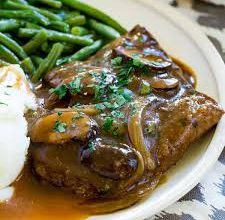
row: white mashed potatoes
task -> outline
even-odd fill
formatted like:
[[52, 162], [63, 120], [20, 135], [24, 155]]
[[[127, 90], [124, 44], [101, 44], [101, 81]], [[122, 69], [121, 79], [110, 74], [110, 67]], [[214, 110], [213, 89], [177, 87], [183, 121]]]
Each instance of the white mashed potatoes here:
[[13, 188], [8, 186], [17, 178], [21, 171], [23, 167], [26, 160], [27, 151], [29, 146], [30, 141], [27, 135], [27, 123], [24, 114], [29, 109], [35, 109], [36, 106], [34, 94], [31, 91], [27, 80], [22, 69], [17, 65], [11, 65], [9, 66], [0, 68], [0, 201], [7, 199], [13, 194]]

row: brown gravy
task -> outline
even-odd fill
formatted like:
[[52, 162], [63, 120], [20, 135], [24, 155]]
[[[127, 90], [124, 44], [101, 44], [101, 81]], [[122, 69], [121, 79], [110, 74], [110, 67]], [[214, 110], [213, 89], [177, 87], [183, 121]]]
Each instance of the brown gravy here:
[[23, 171], [21, 177], [12, 185], [15, 187], [15, 191], [14, 195], [12, 199], [5, 203], [0, 204], [0, 219], [3, 220], [48, 220], [52, 219], [57, 220], [84, 220], [89, 216], [88, 212], [82, 211], [79, 208], [78, 202], [76, 198], [70, 193], [57, 188], [53, 187], [49, 185], [41, 184], [31, 172], [29, 168], [29, 164], [27, 164]]
[[[70, 193], [55, 187], [45, 184], [41, 184], [36, 177], [32, 173], [28, 163], [25, 167], [21, 176], [13, 185], [15, 187], [15, 191], [14, 195], [12, 199], [5, 203], [0, 204], [0, 219], [3, 220], [52, 220], [50, 219], [59, 220], [83, 220], [87, 218], [91, 215], [87, 210], [81, 210], [80, 207], [79, 202], [75, 196]], [[178, 64], [183, 70], [186, 75], [185, 78], [191, 82], [192, 82], [192, 85], [196, 86], [196, 77], [193, 70], [188, 66], [179, 60], [173, 57], [174, 62]], [[160, 181], [160, 185], [165, 183], [167, 179], [165, 175]]]
[[197, 77], [195, 72], [194, 69], [179, 59], [174, 57], [172, 57], [172, 59], [183, 71], [184, 76], [188, 81], [189, 83], [193, 85], [194, 88], [196, 88], [197, 84]]

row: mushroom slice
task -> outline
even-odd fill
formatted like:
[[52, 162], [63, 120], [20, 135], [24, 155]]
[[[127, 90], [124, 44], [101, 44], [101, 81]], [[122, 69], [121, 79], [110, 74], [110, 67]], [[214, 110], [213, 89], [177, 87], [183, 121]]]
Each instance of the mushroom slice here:
[[75, 110], [75, 111], [83, 113], [90, 116], [94, 116], [98, 114], [99, 112], [100, 114], [100, 110], [97, 109], [95, 104], [90, 104], [88, 105], [83, 105], [75, 107], [75, 106], [71, 108], [55, 108], [54, 111], [59, 112], [71, 112], [69, 111]]
[[151, 87], [155, 89], [171, 89], [176, 88], [179, 84], [179, 80], [175, 78], [163, 78], [153, 77], [151, 80]]
[[103, 89], [102, 87], [103, 96], [107, 92], [107, 88], [116, 82], [116, 78], [114, 74], [110, 73], [107, 69], [100, 69], [102, 70], [94, 71], [82, 72], [74, 76], [70, 76], [62, 81], [62, 83], [55, 88], [53, 88], [49, 97], [45, 100], [45, 104], [48, 108], [56, 105], [60, 100], [68, 98], [75, 97], [78, 95], [89, 96], [94, 96], [96, 91], [95, 87], [100, 86], [101, 88], [101, 83], [105, 84]]
[[126, 59], [130, 60], [134, 59], [139, 61], [140, 62], [144, 65], [149, 67], [150, 68], [158, 71], [166, 68], [171, 67], [172, 63], [171, 59], [165, 55], [165, 54], [162, 50], [158, 49], [148, 48], [132, 48], [132, 49], [121, 46], [120, 46], [115, 49], [116, 55], [122, 56]]
[[97, 126], [95, 122], [85, 114], [72, 111], [70, 112], [63, 112], [53, 113], [49, 115], [40, 118], [36, 121], [31, 130], [31, 140], [34, 142], [41, 142], [53, 144], [62, 144], [74, 139], [76, 140], [85, 141], [91, 138], [96, 135], [97, 131]]
[[91, 143], [91, 149], [90, 146], [83, 151], [81, 155], [81, 161], [91, 168], [95, 172], [99, 174], [104, 177], [116, 180], [122, 179], [126, 179], [132, 176], [135, 172], [138, 166], [138, 159], [136, 155], [130, 147], [124, 144], [111, 142], [98, 138]]
[[91, 66], [91, 65], [76, 61], [77, 62], [67, 64], [53, 69], [48, 73], [46, 74], [45, 78], [44, 78], [46, 82], [48, 82], [51, 87], [55, 88], [61, 84], [66, 78], [74, 76], [82, 72], [87, 72], [89, 71], [98, 72], [103, 68], [99, 67]]

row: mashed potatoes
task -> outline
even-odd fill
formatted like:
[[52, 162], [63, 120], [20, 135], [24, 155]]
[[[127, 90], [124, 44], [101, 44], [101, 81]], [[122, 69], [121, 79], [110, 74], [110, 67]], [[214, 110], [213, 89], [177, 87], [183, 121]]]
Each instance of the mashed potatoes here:
[[24, 117], [24, 113], [29, 109], [35, 109], [35, 98], [33, 94], [30, 89], [28, 82], [21, 68], [17, 65], [12, 65], [0, 68], [0, 190], [0, 201], [6, 197], [8, 197], [13, 193], [13, 189], [5, 188], [11, 184], [19, 175], [23, 167], [26, 160], [27, 150], [29, 146], [30, 141], [27, 135], [27, 123]]

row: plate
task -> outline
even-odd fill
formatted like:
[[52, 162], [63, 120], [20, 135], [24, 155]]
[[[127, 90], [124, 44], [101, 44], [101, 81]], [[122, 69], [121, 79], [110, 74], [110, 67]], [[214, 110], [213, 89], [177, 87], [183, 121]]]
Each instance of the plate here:
[[[135, 25], [138, 24], [145, 26], [158, 40], [164, 49], [171, 55], [180, 59], [191, 66], [196, 72], [198, 81], [197, 90], [205, 93], [216, 99], [225, 110], [225, 66], [219, 54], [204, 34], [200, 31], [199, 27], [180, 14], [172, 8], [163, 5], [154, 0], [141, 0], [137, 1], [133, 0], [86, 0], [84, 1], [102, 10], [120, 22], [125, 27], [129, 30]], [[210, 132], [199, 141], [192, 146], [181, 160], [172, 168], [166, 174], [166, 181], [162, 184], [149, 196], [130, 208], [110, 214], [91, 217], [87, 220], [140, 220], [151, 216], [159, 212], [183, 196], [195, 186], [207, 172], [216, 161], [222, 151], [225, 141], [225, 118], [224, 116], [215, 130]]]

